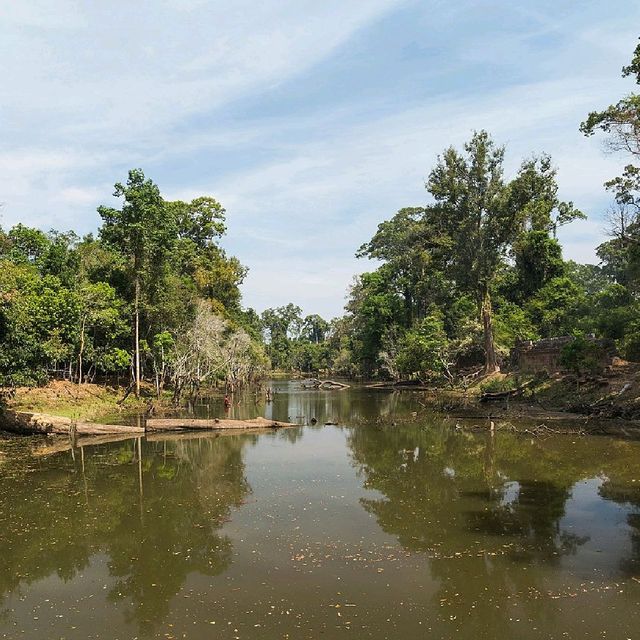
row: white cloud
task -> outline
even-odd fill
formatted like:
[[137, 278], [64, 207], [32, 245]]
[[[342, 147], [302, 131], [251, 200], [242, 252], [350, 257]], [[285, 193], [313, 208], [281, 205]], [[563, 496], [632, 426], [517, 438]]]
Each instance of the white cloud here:
[[[203, 143], [175, 132], [192, 115], [225, 105], [252, 91], [258, 91], [299, 74], [332, 53], [362, 27], [399, 4], [397, 0], [348, 1], [330, 0], [320, 5], [310, 0], [267, 1], [235, 0], [201, 2], [83, 3], [61, 0], [39, 0], [33, 3], [4, 3], [0, 8], [0, 55], [5, 62], [0, 68], [0, 136], [4, 148], [0, 156], [0, 197], [5, 225], [21, 220], [37, 225], [67, 225], [76, 220], [84, 231], [96, 218], [93, 208], [96, 191], [120, 178], [127, 167], [145, 164], [174, 152], [184, 157]], [[235, 131], [233, 141], [222, 132], [197, 134], [210, 143], [225, 146], [246, 142], [252, 134]], [[112, 192], [109, 185], [102, 199]], [[93, 184], [77, 185], [89, 179]]]
[[[426, 197], [422, 183], [437, 154], [448, 144], [460, 145], [474, 129], [485, 128], [507, 146], [507, 168], [512, 174], [524, 156], [546, 150], [559, 166], [561, 194], [593, 217], [561, 232], [567, 257], [593, 260], [593, 249], [602, 238], [598, 213], [605, 200], [602, 182], [619, 171], [621, 159], [603, 154], [599, 142], [581, 137], [576, 127], [588, 111], [612, 101], [629, 87], [617, 77], [634, 44], [633, 22], [599, 20], [579, 29], [551, 10], [528, 11], [522, 32], [506, 32], [499, 42], [479, 29], [459, 34], [458, 22], [479, 10], [477, 3], [411, 2], [392, 0], [330, 0], [320, 3], [309, 0], [179, 0], [97, 3], [82, 3], [69, 0], [37, 0], [0, 6], [0, 112], [0, 202], [5, 226], [18, 220], [40, 226], [89, 230], [97, 225], [96, 204], [109, 201], [113, 183], [131, 166], [142, 166], [172, 198], [189, 199], [206, 192], [218, 198], [228, 210], [229, 234], [224, 244], [252, 269], [244, 287], [246, 303], [260, 308], [295, 300], [308, 311], [337, 315], [353, 273], [373, 267], [352, 254], [373, 232], [377, 224], [403, 206], [422, 203]], [[337, 106], [295, 106], [296, 79], [312, 79], [315, 67], [337, 57], [358, 34], [396, 8], [408, 6], [424, 27], [423, 40], [428, 40], [435, 25], [450, 30], [450, 42], [442, 45], [449, 58], [436, 70], [427, 52], [423, 64], [434, 73], [431, 93], [394, 94], [394, 77], [379, 78], [378, 95], [350, 95]], [[480, 63], [497, 74], [490, 86], [466, 90], [463, 83], [437, 83]], [[233, 118], [234, 106], [257, 101], [275, 87], [282, 89], [281, 101], [266, 114]], [[522, 6], [494, 3], [490, 11], [523, 12]], [[548, 51], [537, 50], [538, 37], [557, 39]], [[504, 68], [512, 72], [506, 80], [498, 74]]]
[[71, 186], [62, 189], [59, 197], [62, 202], [73, 206], [80, 205], [89, 205], [99, 203], [101, 198], [104, 198], [105, 195], [104, 191], [94, 188], [87, 188]]
[[[49, 17], [52, 3], [43, 3], [40, 11], [26, 11], [21, 3], [12, 3], [3, 9], [6, 21], [0, 31], [0, 55], [16, 63], [0, 67], [0, 86], [11, 88], [3, 96], [3, 110], [21, 128], [39, 118], [42, 127], [54, 122], [60, 134], [78, 136], [95, 144], [130, 140], [132, 135], [157, 135], [158, 129], [180, 123], [187, 116], [225, 104], [258, 87], [268, 87], [301, 72], [326, 57], [363, 26], [399, 3], [393, 0], [370, 0], [366, 3], [331, 0], [324, 2], [273, 0], [259, 3], [249, 0], [219, 1], [193, 4], [187, 14], [175, 6], [154, 2], [132, 3], [61, 3], [55, 20]], [[76, 28], [71, 39], [67, 36], [68, 21]], [[23, 29], [27, 25], [41, 28]]]

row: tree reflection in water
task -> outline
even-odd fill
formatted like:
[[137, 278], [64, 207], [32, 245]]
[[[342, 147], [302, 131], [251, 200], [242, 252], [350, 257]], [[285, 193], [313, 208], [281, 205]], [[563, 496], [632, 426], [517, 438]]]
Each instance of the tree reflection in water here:
[[[27, 461], [6, 480], [0, 493], [3, 545], [0, 592], [5, 595], [52, 574], [68, 582], [78, 573], [90, 570], [91, 559], [98, 554], [107, 554], [109, 574], [116, 579], [109, 591], [110, 601], [127, 603], [124, 614], [129, 622], [135, 621], [143, 635], [149, 632], [166, 617], [171, 600], [180, 590], [191, 572], [212, 576], [222, 573], [231, 563], [232, 547], [230, 539], [219, 532], [234, 507], [238, 507], [251, 490], [244, 476], [243, 448], [252, 438], [245, 436], [226, 436], [146, 442], [140, 449], [134, 439], [113, 445], [87, 448], [81, 459], [66, 452], [67, 466], [61, 466], [59, 456]], [[142, 470], [143, 485], [139, 483], [138, 467]], [[36, 467], [39, 473], [29, 474]]]
[[[510, 434], [500, 434], [496, 437], [458, 432], [435, 426], [418, 430], [413, 424], [394, 427], [350, 431], [349, 443], [354, 463], [361, 472], [366, 486], [379, 492], [381, 497], [361, 499], [362, 507], [375, 516], [383, 531], [395, 536], [406, 549], [428, 554], [431, 575], [440, 583], [433, 601], [445, 618], [454, 611], [469, 620], [482, 615], [482, 638], [507, 637], [509, 622], [509, 601], [518, 596], [543, 592], [548, 571], [558, 564], [564, 555], [575, 553], [590, 538], [562, 528], [561, 524], [574, 484], [591, 473], [598, 475], [602, 461], [581, 460], [573, 464], [565, 460], [559, 465], [564, 450]], [[520, 599], [531, 618], [541, 615], [542, 602], [535, 597], [525, 597]], [[523, 565], [531, 567], [529, 571], [521, 571]], [[521, 568], [512, 571], [515, 562]]]
[[618, 504], [629, 507], [634, 510], [626, 514], [626, 522], [629, 528], [629, 533], [631, 544], [631, 549], [629, 554], [621, 559], [619, 565], [621, 571], [625, 577], [631, 577], [635, 579], [640, 575], [640, 486], [637, 486], [635, 477], [633, 483], [623, 482], [614, 477], [605, 480], [599, 490], [601, 496]]
[[[336, 592], [354, 608], [348, 612], [376, 637], [390, 637], [391, 625], [405, 638], [431, 624], [434, 637], [478, 638], [547, 637], [562, 629], [598, 629], [599, 603], [617, 607], [619, 612], [635, 611], [635, 594], [612, 587], [640, 569], [638, 444], [611, 439], [559, 437], [533, 440], [502, 432], [493, 437], [456, 430], [446, 420], [414, 411], [417, 396], [356, 390], [332, 394], [277, 392], [271, 407], [277, 419], [313, 415], [318, 424], [259, 436], [178, 435], [162, 440], [128, 441], [40, 458], [6, 455], [0, 487], [0, 534], [3, 546], [0, 587], [11, 617], [4, 622], [37, 638], [73, 619], [79, 635], [83, 621], [109, 619], [128, 634], [149, 637], [181, 630], [196, 638], [210, 637], [208, 617], [214, 602], [217, 617], [236, 621], [243, 634], [259, 628], [263, 637], [281, 637], [306, 621], [308, 630], [331, 629], [339, 615], [325, 603], [341, 604]], [[50, 589], [51, 602], [38, 627], [34, 620], [43, 589]], [[626, 616], [608, 616], [602, 628], [624, 629]], [[233, 516], [250, 492], [246, 473], [255, 485], [255, 502]], [[272, 616], [273, 607], [281, 603], [302, 617]], [[247, 418], [255, 414], [255, 397], [242, 410]], [[322, 421], [336, 417], [341, 426], [324, 428]], [[513, 625], [520, 620], [532, 622], [527, 631]], [[598, 589], [611, 586], [606, 601]], [[246, 445], [259, 442], [248, 457]], [[224, 574], [224, 580], [199, 578]]]

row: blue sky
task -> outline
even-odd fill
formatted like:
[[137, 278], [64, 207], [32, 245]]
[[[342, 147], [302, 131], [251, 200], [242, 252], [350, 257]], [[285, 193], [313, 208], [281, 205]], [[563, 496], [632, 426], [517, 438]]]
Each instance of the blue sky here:
[[99, 223], [95, 206], [110, 203], [113, 182], [125, 179], [128, 168], [141, 166], [169, 199], [214, 195], [227, 209], [229, 232], [222, 245], [251, 269], [243, 287], [244, 304], [261, 310], [294, 301], [307, 313], [339, 316], [352, 275], [374, 266], [353, 256], [357, 248], [371, 236], [378, 223], [400, 208], [425, 203], [424, 180], [438, 153], [449, 144], [461, 145], [474, 129], [487, 128], [507, 149], [507, 175], [513, 175], [523, 157], [546, 150], [558, 166], [561, 193], [590, 216], [560, 232], [567, 258], [595, 262], [594, 247], [603, 239], [602, 216], [610, 202], [601, 184], [619, 171], [627, 159], [605, 153], [601, 139], [581, 137], [577, 127], [588, 111], [607, 105], [634, 88], [632, 82], [620, 77], [639, 36], [640, 3], [630, 1], [478, 2], [431, 0], [189, 0], [119, 1], [26, 0], [0, 3], [0, 218], [3, 228], [19, 222], [47, 229], [94, 231]]

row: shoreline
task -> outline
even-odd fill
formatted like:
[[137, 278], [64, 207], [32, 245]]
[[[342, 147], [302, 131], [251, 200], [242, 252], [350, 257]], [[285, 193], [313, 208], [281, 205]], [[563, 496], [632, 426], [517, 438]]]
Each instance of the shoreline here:
[[[604, 376], [581, 379], [566, 374], [526, 379], [513, 373], [492, 375], [476, 381], [466, 388], [425, 386], [414, 382], [397, 384], [381, 382], [364, 384], [364, 389], [415, 394], [422, 408], [450, 420], [508, 423], [519, 420], [528, 423], [574, 424], [577, 432], [622, 434], [631, 437], [632, 432], [640, 432], [640, 365], [625, 363], [624, 367], [614, 368]], [[2, 410], [4, 424], [0, 424], [0, 433], [69, 435], [73, 423], [76, 435], [125, 434], [144, 434], [145, 430], [140, 422], [135, 426], [135, 417], [144, 414], [152, 405], [153, 415], [148, 422], [172, 424], [176, 429], [191, 419], [173, 418], [169, 409], [171, 399], [167, 393], [158, 400], [149, 385], [141, 399], [129, 396], [124, 403], [125, 387], [94, 384], [76, 384], [64, 381], [52, 381], [47, 386], [32, 388], [19, 388]], [[480, 400], [486, 389], [513, 389], [521, 384], [524, 392], [514, 397], [510, 394], [484, 402]], [[248, 424], [241, 428], [262, 428], [261, 425]]]

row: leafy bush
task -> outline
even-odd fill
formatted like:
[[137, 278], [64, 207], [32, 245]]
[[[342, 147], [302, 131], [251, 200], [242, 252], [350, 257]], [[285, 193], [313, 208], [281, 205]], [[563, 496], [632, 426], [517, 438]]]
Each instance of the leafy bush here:
[[480, 384], [480, 391], [483, 393], [494, 393], [506, 391], [510, 391], [517, 388], [517, 384], [515, 378], [509, 377], [494, 377]]
[[625, 335], [620, 342], [620, 348], [622, 356], [626, 359], [633, 362], [640, 362], [640, 321], [636, 320], [629, 325], [625, 331]]
[[546, 283], [525, 306], [534, 324], [538, 326], [542, 335], [547, 337], [568, 334], [575, 330], [581, 318], [585, 317], [586, 311], [585, 305], [586, 301], [584, 293], [567, 277], [557, 277]]
[[522, 308], [512, 302], [502, 301], [497, 307], [494, 319], [494, 334], [495, 340], [499, 345], [512, 348], [518, 340], [535, 340], [539, 337], [533, 324], [530, 318]]
[[603, 349], [596, 341], [586, 339], [584, 336], [576, 336], [574, 340], [564, 346], [561, 352], [560, 359], [560, 364], [578, 375], [586, 373], [596, 373], [603, 369]]
[[400, 342], [400, 347], [397, 359], [397, 366], [400, 373], [407, 375], [416, 375], [421, 378], [430, 377], [434, 374], [442, 374], [446, 364], [448, 343], [441, 319], [433, 314], [425, 318], [417, 327], [407, 332]]

